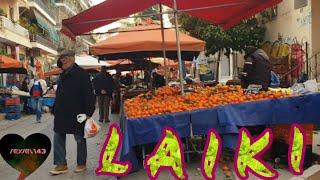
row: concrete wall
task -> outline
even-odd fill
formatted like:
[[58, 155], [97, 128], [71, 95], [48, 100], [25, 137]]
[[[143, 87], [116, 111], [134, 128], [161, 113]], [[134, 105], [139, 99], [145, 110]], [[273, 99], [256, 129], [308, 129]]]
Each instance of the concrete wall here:
[[[266, 23], [267, 30], [266, 35], [266, 40], [272, 41], [278, 40], [280, 34], [283, 38], [284, 42], [287, 43], [292, 44], [295, 36], [300, 43], [307, 42], [311, 45], [312, 43], [311, 30], [312, 32], [311, 23], [311, 0], [308, 1], [308, 6], [300, 9], [294, 10], [294, 0], [283, 0], [283, 2], [278, 5], [278, 14], [275, 20], [270, 22]], [[319, 0], [313, 0], [316, 1], [319, 3]]]

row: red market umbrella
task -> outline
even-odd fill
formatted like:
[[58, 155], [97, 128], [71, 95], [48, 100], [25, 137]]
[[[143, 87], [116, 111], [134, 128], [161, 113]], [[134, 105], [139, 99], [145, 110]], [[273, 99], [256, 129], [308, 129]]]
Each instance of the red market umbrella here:
[[[177, 49], [177, 56], [178, 56], [180, 72], [182, 72], [182, 63], [180, 44], [178, 22], [178, 12], [185, 12], [193, 16], [203, 19], [220, 26], [225, 29], [230, 28], [239, 23], [244, 19], [248, 18], [260, 12], [283, 1], [281, 0], [207, 0], [137, 0], [133, 1], [123, 0], [108, 0], [83, 12], [62, 22], [63, 26], [61, 31], [70, 37], [74, 39], [76, 35], [80, 35], [86, 32], [88, 32], [97, 28], [111, 23], [152, 6], [156, 4], [163, 4], [169, 7], [173, 8], [175, 22], [175, 26]], [[182, 73], [180, 73], [180, 82], [182, 95], [184, 93]], [[162, 48], [165, 55], [165, 47]]]
[[[233, 27], [244, 19], [248, 18], [260, 12], [281, 2], [283, 0], [210, 0], [176, 0], [178, 12], [185, 12], [191, 15], [202, 19], [211, 22], [212, 24], [219, 25], [223, 28], [226, 29]], [[77, 35], [80, 35], [116, 21], [128, 17], [132, 14], [142, 11], [152, 6], [160, 3], [174, 9], [174, 0], [137, 0], [133, 1], [123, 0], [107, 0], [87, 10], [82, 12], [77, 15], [63, 21], [63, 25], [62, 32], [73, 38]]]

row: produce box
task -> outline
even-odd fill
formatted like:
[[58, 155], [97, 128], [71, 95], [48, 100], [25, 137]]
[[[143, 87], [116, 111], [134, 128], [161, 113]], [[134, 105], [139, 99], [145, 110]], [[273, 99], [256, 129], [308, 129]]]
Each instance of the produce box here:
[[7, 120], [17, 120], [21, 118], [21, 113], [7, 113], [5, 117]]
[[[273, 135], [274, 139], [279, 139], [283, 140], [287, 143], [289, 144], [290, 140], [291, 125], [274, 125], [272, 128]], [[306, 144], [308, 145], [312, 145], [313, 143], [313, 135], [314, 125], [312, 124], [304, 124], [300, 126], [305, 130], [306, 136]]]
[[6, 98], [5, 101], [5, 106], [6, 106], [20, 105], [20, 98], [18, 97], [14, 98]]
[[5, 106], [5, 113], [16, 113], [21, 112], [21, 106], [20, 105], [16, 105], [14, 106]]

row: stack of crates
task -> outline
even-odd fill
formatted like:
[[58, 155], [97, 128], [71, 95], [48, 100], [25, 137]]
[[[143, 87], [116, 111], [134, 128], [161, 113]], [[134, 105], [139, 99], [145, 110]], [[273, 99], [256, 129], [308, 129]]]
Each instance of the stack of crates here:
[[20, 99], [19, 97], [14, 97], [16, 98], [6, 98], [5, 101], [5, 109], [6, 117], [4, 117], [8, 120], [17, 120], [21, 118], [21, 114]]

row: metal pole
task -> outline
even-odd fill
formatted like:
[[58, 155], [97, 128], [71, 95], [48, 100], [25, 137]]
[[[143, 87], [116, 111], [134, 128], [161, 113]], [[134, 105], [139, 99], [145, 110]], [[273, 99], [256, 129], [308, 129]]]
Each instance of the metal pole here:
[[174, 15], [175, 23], [176, 39], [177, 47], [177, 51], [179, 66], [179, 72], [180, 82], [181, 94], [183, 95], [185, 94], [184, 91], [183, 77], [182, 60], [181, 55], [180, 40], [179, 36], [178, 19], [177, 4], [176, 0], [172, 0], [174, 1]]
[[164, 31], [163, 16], [162, 11], [163, 13], [162, 9], [162, 5], [161, 2], [159, 5], [160, 9], [160, 15], [161, 13], [160, 17], [161, 27], [162, 40], [163, 56], [164, 64], [165, 72], [165, 76], [166, 86], [168, 83], [168, 68], [166, 56], [165, 41], [164, 34], [165, 36]]
[[308, 54], [308, 43], [307, 41], [305, 45], [306, 49], [306, 66], [308, 79], [311, 78], [311, 74], [309, 70], [310, 70], [309, 67], [309, 61], [308, 57], [309, 59]]
[[317, 57], [317, 53], [315, 56], [315, 69], [316, 67], [315, 73], [316, 78], [315, 76], [315, 78], [318, 82], [318, 66]]

